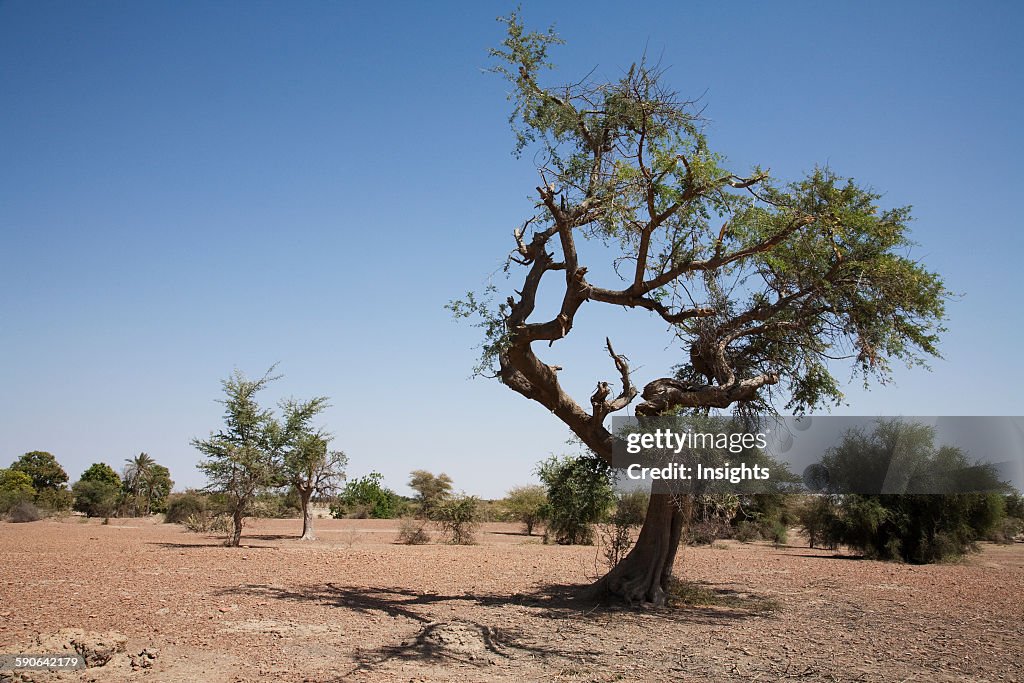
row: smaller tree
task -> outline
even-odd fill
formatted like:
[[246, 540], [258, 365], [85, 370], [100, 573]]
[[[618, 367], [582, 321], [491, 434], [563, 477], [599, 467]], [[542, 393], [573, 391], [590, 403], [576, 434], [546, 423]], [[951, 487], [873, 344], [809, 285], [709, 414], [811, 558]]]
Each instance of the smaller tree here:
[[479, 498], [463, 494], [458, 496], [447, 496], [432, 509], [433, 519], [437, 522], [452, 544], [466, 545], [475, 543], [475, 531], [478, 525], [479, 507]]
[[416, 500], [419, 508], [419, 516], [426, 519], [432, 519], [437, 508], [451, 496], [452, 490], [452, 479], [446, 474], [435, 475], [425, 470], [415, 470], [410, 473], [409, 487], [417, 492]]
[[343, 518], [348, 516], [364, 518], [390, 519], [395, 517], [400, 500], [396, 493], [383, 485], [383, 475], [374, 471], [367, 475], [350, 481], [343, 487], [334, 504], [329, 507], [334, 518]]
[[0, 514], [5, 514], [19, 504], [30, 503], [34, 500], [36, 493], [30, 476], [21, 471], [10, 468], [1, 468], [0, 473]]
[[548, 531], [557, 543], [591, 545], [594, 539], [592, 525], [603, 519], [615, 501], [610, 479], [610, 468], [601, 460], [593, 456], [563, 457], [552, 456], [538, 465], [537, 474], [547, 489], [548, 504], [545, 514]]
[[73, 510], [84, 513], [89, 517], [109, 517], [113, 515], [117, 508], [120, 489], [120, 485], [101, 479], [81, 479], [71, 488], [74, 496]]
[[80, 476], [80, 481], [85, 481], [105, 483], [117, 487], [121, 487], [121, 478], [112, 467], [104, 463], [94, 463]]
[[126, 503], [132, 514], [148, 516], [153, 512], [161, 512], [166, 510], [166, 502], [173, 485], [168, 468], [159, 464], [147, 453], [143, 452], [127, 461], [124, 470], [123, 486]]
[[515, 487], [509, 490], [504, 501], [504, 506], [512, 517], [523, 524], [527, 535], [531, 537], [535, 526], [541, 522], [548, 502], [545, 487], [537, 485]]
[[344, 470], [348, 463], [348, 457], [341, 451], [331, 451], [328, 447], [331, 436], [321, 433], [304, 433], [297, 438], [293, 448], [286, 453], [284, 459], [284, 467], [290, 482], [298, 493], [303, 519], [302, 540], [314, 540], [313, 517], [311, 502], [314, 497], [322, 497], [335, 493], [345, 478]]

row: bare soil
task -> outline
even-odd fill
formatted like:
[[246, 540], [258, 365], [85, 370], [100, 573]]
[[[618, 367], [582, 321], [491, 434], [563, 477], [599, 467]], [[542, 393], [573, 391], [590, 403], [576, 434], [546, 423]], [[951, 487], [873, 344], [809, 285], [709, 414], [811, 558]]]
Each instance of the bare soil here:
[[49, 653], [62, 648], [92, 656], [92, 667], [76, 673], [0, 673], [0, 680], [185, 681], [663, 681], [797, 680], [804, 681], [1024, 681], [1024, 545], [983, 547], [982, 552], [955, 564], [912, 566], [863, 560], [804, 547], [726, 542], [681, 551], [675, 572], [689, 582], [678, 605], [660, 610], [611, 609], [575, 603], [569, 587], [589, 582], [603, 570], [598, 548], [547, 546], [510, 524], [486, 524], [476, 546], [394, 544], [398, 522], [382, 520], [318, 520], [319, 542], [298, 541], [302, 520], [259, 520], [246, 526], [242, 548], [225, 548], [218, 537], [196, 534], [149, 519], [98, 521], [71, 518], [24, 524], [0, 523], [0, 653]]

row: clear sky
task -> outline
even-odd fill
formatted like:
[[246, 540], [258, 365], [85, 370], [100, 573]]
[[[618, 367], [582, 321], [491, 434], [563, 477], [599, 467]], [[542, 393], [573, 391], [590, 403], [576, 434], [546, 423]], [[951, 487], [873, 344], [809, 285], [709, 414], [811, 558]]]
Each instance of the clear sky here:
[[[566, 452], [568, 434], [552, 415], [491, 380], [467, 380], [476, 357], [477, 330], [451, 321], [444, 302], [485, 284], [511, 247], [510, 230], [530, 212], [535, 173], [529, 157], [513, 158], [504, 81], [486, 73], [486, 50], [504, 37], [495, 17], [514, 7], [507, 3], [195, 2], [58, 2], [0, 1], [0, 467], [31, 449], [53, 451], [74, 479], [94, 461], [120, 465], [142, 450], [169, 466], [179, 488], [203, 484], [189, 440], [221, 425], [220, 381], [235, 368], [256, 376], [278, 361], [282, 375], [264, 400], [327, 394], [333, 401], [323, 420], [358, 476], [376, 468], [400, 492], [414, 467], [446, 472], [467, 492], [493, 497], [532, 478], [533, 465], [551, 452]], [[1024, 8], [1018, 2], [650, 3], [592, 2], [524, 3], [523, 16], [536, 29], [555, 23], [568, 44], [554, 50], [555, 78], [621, 74], [645, 50], [670, 68], [666, 78], [682, 95], [704, 98], [712, 145], [742, 171], [757, 162], [792, 180], [820, 163], [875, 186], [891, 205], [914, 204], [919, 256], [963, 296], [949, 306], [949, 330], [932, 372], [897, 372], [896, 383], [867, 393], [852, 385], [844, 414], [1021, 414], [1021, 264], [1020, 181]], [[600, 347], [606, 332], [633, 361], [640, 386], [675, 364], [661, 325], [583, 311], [570, 343], [551, 350], [569, 387], [585, 402], [597, 380], [615, 376]]]

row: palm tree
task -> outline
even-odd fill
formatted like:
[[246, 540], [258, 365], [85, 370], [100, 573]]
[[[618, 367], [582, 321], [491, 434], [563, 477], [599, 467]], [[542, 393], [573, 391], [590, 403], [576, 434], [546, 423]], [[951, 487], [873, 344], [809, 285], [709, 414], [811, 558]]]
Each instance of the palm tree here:
[[143, 451], [137, 456], [126, 460], [127, 464], [124, 471], [124, 489], [132, 498], [134, 508], [137, 515], [140, 501], [145, 497], [145, 515], [149, 516], [152, 497], [152, 488], [155, 460]]

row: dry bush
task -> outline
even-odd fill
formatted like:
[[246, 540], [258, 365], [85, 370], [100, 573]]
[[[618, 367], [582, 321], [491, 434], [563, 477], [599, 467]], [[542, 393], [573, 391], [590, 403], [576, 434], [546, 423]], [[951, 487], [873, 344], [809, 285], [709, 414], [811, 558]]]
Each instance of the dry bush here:
[[427, 522], [423, 520], [403, 519], [400, 525], [397, 541], [404, 544], [411, 545], [427, 544], [431, 541], [431, 537], [426, 528]]
[[189, 531], [195, 533], [227, 533], [231, 528], [231, 520], [225, 515], [212, 515], [205, 511], [197, 514], [192, 514], [183, 522], [183, 526]]
[[22, 523], [38, 521], [44, 517], [43, 511], [31, 502], [26, 501], [22, 501], [17, 503], [8, 511], [7, 516], [8, 521], [16, 523]]

